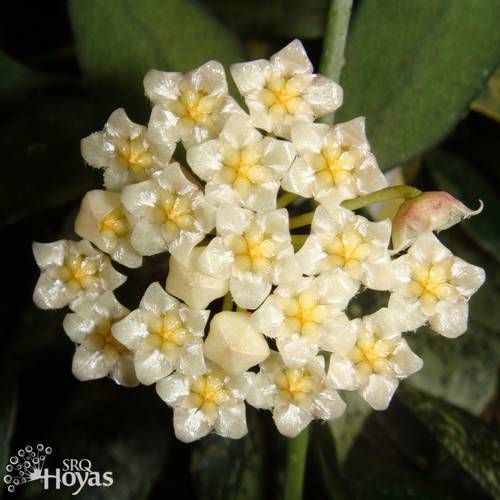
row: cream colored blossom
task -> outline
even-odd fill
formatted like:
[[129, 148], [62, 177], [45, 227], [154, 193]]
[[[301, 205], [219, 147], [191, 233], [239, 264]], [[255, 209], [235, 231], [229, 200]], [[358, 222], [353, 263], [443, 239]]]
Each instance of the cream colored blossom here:
[[151, 116], [150, 127], [156, 140], [170, 142], [181, 139], [186, 147], [214, 138], [219, 133], [228, 117], [235, 113], [244, 113], [233, 98], [229, 96], [224, 67], [218, 61], [209, 61], [198, 68], [187, 73], [167, 72], [152, 70], [147, 73], [144, 79], [144, 86], [146, 94], [154, 106]]
[[282, 187], [286, 190], [304, 197], [313, 197], [318, 198], [332, 192], [337, 198], [342, 199], [352, 198], [378, 190], [387, 186], [387, 181], [378, 166], [365, 135], [364, 118], [357, 118], [348, 122], [331, 126], [323, 124], [298, 124], [292, 127], [291, 133], [292, 141], [297, 150], [298, 155], [282, 182]]
[[433, 330], [446, 337], [456, 337], [466, 332], [468, 317], [468, 300], [485, 281], [485, 273], [482, 268], [472, 265], [455, 256], [431, 233], [425, 233], [418, 237], [406, 254], [392, 262], [392, 271], [399, 284], [394, 288], [389, 301], [389, 306], [399, 317], [404, 328], [408, 330], [415, 329], [428, 321]]
[[152, 179], [125, 187], [122, 193], [122, 202], [126, 209], [134, 216], [136, 221], [132, 229], [131, 242], [135, 250], [141, 255], [153, 255], [167, 250], [181, 262], [185, 262], [194, 246], [201, 241], [214, 225], [214, 209], [207, 203], [201, 190], [186, 178], [178, 164], [174, 163], [154, 175]]
[[109, 257], [97, 250], [86, 240], [78, 241], [61, 240], [51, 243], [33, 243], [33, 253], [36, 261], [41, 270], [41, 274], [34, 291], [33, 300], [40, 309], [57, 309], [69, 305], [73, 310], [79, 302], [94, 301], [107, 290], [111, 291], [123, 284], [127, 278], [112, 267]]
[[213, 316], [210, 325], [210, 330], [205, 340], [204, 351], [207, 358], [216, 363], [231, 375], [239, 375], [266, 359], [270, 351], [264, 336], [255, 329], [251, 320], [251, 314], [244, 312], [223, 311]]
[[192, 309], [172, 297], [163, 290], [159, 283], [153, 283], [147, 289], [138, 308], [112, 326], [112, 335], [134, 353], [134, 364], [138, 380], [143, 384], [149, 385], [169, 375], [174, 369], [186, 374], [199, 374], [204, 372], [205, 366], [203, 351], [203, 333], [205, 325], [208, 319], [209, 311]]
[[282, 360], [278, 353], [272, 353], [266, 361], [260, 365], [260, 371], [255, 375], [247, 396], [247, 402], [256, 408], [269, 409], [273, 410], [273, 419], [280, 433], [288, 437], [296, 437], [313, 419], [330, 420], [340, 417], [347, 406], [330, 383], [325, 374], [325, 362], [323, 356], [316, 356], [304, 366], [299, 368], [291, 368], [284, 365]]
[[288, 169], [295, 155], [294, 148], [290, 142], [262, 136], [251, 124], [248, 117], [244, 115], [233, 115], [227, 122], [217, 139], [194, 146], [187, 151], [187, 160], [196, 175], [206, 182], [205, 194], [210, 201], [217, 205], [221, 203], [233, 203], [260, 212], [276, 208], [276, 199], [282, 177]]
[[412, 352], [406, 341], [402, 338], [398, 323], [392, 311], [386, 308], [382, 308], [375, 313], [352, 321], [356, 334], [355, 344], [352, 348], [337, 352], [331, 355], [328, 378], [336, 389], [358, 390], [363, 398], [376, 410], [386, 410], [399, 383], [403, 379], [421, 369], [423, 362], [417, 355]]
[[168, 164], [175, 148], [175, 141], [163, 139], [155, 140], [151, 135], [150, 129], [132, 122], [128, 117], [124, 109], [120, 108], [113, 112], [109, 118], [102, 132], [96, 132], [81, 140], [81, 150], [84, 160], [93, 167], [105, 169], [104, 174], [104, 184], [107, 190], [118, 191], [125, 185], [148, 179], [156, 171]]
[[170, 257], [168, 274], [166, 282], [166, 291], [180, 299], [190, 307], [197, 309], [205, 309], [212, 301], [225, 295], [229, 289], [229, 279], [207, 275], [199, 270], [198, 263], [199, 258], [206, 247], [197, 247], [193, 249], [189, 258], [185, 264], [180, 262], [172, 256]]
[[471, 210], [458, 200], [446, 192], [434, 192], [425, 192], [414, 198], [407, 200], [402, 204], [393, 220], [392, 235], [392, 240], [394, 252], [399, 252], [409, 247], [417, 238], [422, 233], [447, 229], [463, 220], [471, 217], [481, 212], [483, 207], [482, 201], [478, 210]]
[[288, 213], [285, 209], [275, 210], [257, 214], [249, 210], [226, 204], [218, 206], [216, 221], [217, 236], [210, 242], [200, 257], [197, 265], [204, 273], [222, 278], [229, 278], [229, 289], [236, 304], [242, 308], [253, 309], [259, 306], [269, 293], [273, 284], [278, 284], [296, 279], [300, 275], [295, 258], [288, 225]]
[[75, 221], [75, 232], [81, 237], [87, 239], [93, 243], [101, 250], [107, 253], [116, 261], [128, 267], [135, 268], [142, 266], [142, 257], [133, 248], [130, 242], [131, 224], [131, 216], [122, 205], [120, 194], [101, 190], [94, 190], [86, 193], [82, 201], [79, 212]]
[[315, 275], [322, 272], [340, 268], [352, 278], [370, 288], [383, 290], [387, 289], [386, 273], [390, 262], [388, 247], [390, 237], [391, 225], [389, 220], [378, 222], [370, 222], [365, 218], [338, 206], [319, 205], [315, 212], [311, 227], [311, 233], [302, 247], [297, 253], [297, 261], [302, 272], [307, 275]]
[[250, 380], [249, 373], [237, 376], [230, 376], [214, 364], [209, 363], [207, 371], [202, 374], [193, 376], [185, 375], [177, 372], [159, 381], [156, 385], [156, 390], [161, 399], [174, 408], [174, 429], [176, 437], [183, 442], [191, 442], [204, 436], [213, 430], [221, 436], [236, 439], [243, 437], [247, 433], [246, 414], [244, 399], [248, 390]]
[[247, 105], [254, 125], [276, 135], [289, 138], [291, 126], [296, 123], [311, 122], [316, 118], [329, 114], [336, 110], [342, 103], [342, 88], [331, 80], [320, 75], [313, 74], [313, 67], [300, 40], [295, 40], [271, 57], [269, 61], [263, 59], [244, 63], [232, 64], [231, 73], [235, 82]]
[[313, 359], [320, 349], [327, 351], [350, 348], [354, 342], [354, 331], [346, 315], [342, 312], [358, 289], [358, 283], [350, 278], [341, 269], [330, 272], [322, 273], [318, 278], [303, 277], [291, 283], [280, 285], [253, 314], [252, 320], [257, 330], [276, 340], [277, 347], [286, 365], [290, 367], [300, 367]]
[[93, 303], [86, 302], [75, 307], [75, 312], [67, 314], [64, 319], [63, 328], [70, 339], [77, 345], [72, 364], [72, 370], [75, 377], [82, 381], [92, 380], [109, 376], [118, 384], [131, 387], [139, 385], [135, 373], [132, 353], [123, 345], [114, 338], [111, 332], [112, 325], [128, 314], [129, 310], [119, 303], [112, 292], [106, 292]]

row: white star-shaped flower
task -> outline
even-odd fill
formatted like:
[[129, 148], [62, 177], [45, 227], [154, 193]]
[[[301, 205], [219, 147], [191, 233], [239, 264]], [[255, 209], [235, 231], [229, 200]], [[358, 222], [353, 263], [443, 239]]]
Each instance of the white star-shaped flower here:
[[276, 208], [276, 199], [282, 176], [287, 172], [295, 155], [294, 148], [290, 142], [262, 136], [251, 124], [248, 117], [244, 115], [233, 115], [226, 123], [218, 138], [189, 148], [187, 152], [187, 161], [196, 175], [207, 182], [205, 192], [208, 200], [217, 205], [221, 203], [233, 203], [259, 212]]
[[248, 403], [257, 408], [272, 409], [274, 421], [280, 433], [288, 437], [296, 437], [313, 419], [330, 420], [340, 417], [344, 412], [346, 405], [325, 375], [325, 362], [323, 356], [317, 356], [304, 366], [299, 368], [290, 368], [285, 365], [278, 353], [274, 352], [260, 366], [260, 371], [255, 375], [246, 398]]
[[242, 308], [253, 309], [259, 306], [271, 290], [272, 285], [294, 280], [300, 275], [295, 258], [288, 223], [288, 213], [285, 209], [275, 210], [257, 214], [249, 210], [226, 204], [218, 206], [216, 220], [217, 235], [199, 257], [198, 266], [204, 273], [222, 278], [229, 278], [229, 289], [236, 304]]
[[311, 226], [311, 233], [302, 247], [296, 254], [297, 261], [302, 272], [307, 275], [315, 275], [321, 272], [337, 269], [341, 269], [354, 279], [373, 289], [384, 290], [388, 289], [387, 271], [390, 261], [388, 247], [391, 231], [390, 221], [372, 222], [361, 216], [356, 215], [351, 211], [338, 206], [319, 205], [316, 209]]
[[286, 365], [290, 367], [299, 367], [311, 361], [317, 354], [319, 349], [329, 351], [352, 348], [355, 338], [354, 331], [346, 315], [342, 312], [358, 289], [358, 283], [350, 278], [341, 270], [323, 273], [318, 278], [303, 277], [289, 284], [280, 285], [253, 314], [252, 321], [256, 329], [271, 338], [275, 338], [278, 349]]
[[244, 63], [232, 64], [231, 73], [235, 82], [247, 105], [254, 125], [276, 135], [289, 138], [291, 126], [296, 123], [311, 122], [316, 118], [326, 115], [335, 111], [342, 103], [342, 88], [331, 80], [321, 75], [313, 74], [313, 67], [300, 40], [295, 40], [267, 60], [258, 60]]
[[135, 220], [131, 235], [131, 244], [140, 255], [154, 255], [168, 250], [173, 255], [181, 262], [185, 262], [194, 246], [201, 241], [204, 237], [214, 226], [214, 208], [207, 203], [201, 190], [186, 178], [178, 164], [174, 163], [154, 175], [152, 179], [125, 187], [122, 193], [122, 202], [126, 209], [134, 216]]
[[405, 378], [421, 369], [423, 362], [417, 355], [413, 353], [407, 343], [402, 337], [394, 313], [385, 307], [375, 313], [352, 321], [356, 334], [356, 343], [351, 349], [331, 354], [328, 378], [336, 389], [358, 390], [363, 398], [376, 410], [385, 410], [388, 406], [400, 380]]
[[199, 374], [205, 372], [205, 363], [203, 353], [203, 335], [205, 326], [208, 319], [209, 311], [192, 309], [165, 292], [159, 283], [153, 283], [147, 289], [138, 308], [112, 326], [112, 335], [134, 353], [134, 364], [138, 380], [143, 384], [149, 385], [169, 375], [174, 369], [186, 374]]
[[332, 192], [340, 199], [352, 198], [378, 190], [387, 186], [387, 181], [379, 168], [375, 157], [370, 151], [370, 147], [365, 134], [364, 118], [357, 118], [348, 122], [331, 126], [323, 124], [298, 124], [292, 127], [291, 133], [292, 141], [297, 150], [298, 155], [282, 182], [282, 186], [285, 190], [298, 194], [303, 197], [320, 197]]
[[107, 290], [112, 291], [125, 282], [127, 278], [112, 267], [109, 257], [97, 250], [86, 240], [78, 241], [61, 240], [51, 243], [33, 243], [33, 252], [36, 262], [42, 271], [34, 291], [33, 300], [40, 309], [58, 309], [68, 305], [73, 309], [78, 303], [86, 301], [94, 301]]
[[109, 118], [102, 132], [96, 132], [81, 140], [81, 150], [84, 160], [94, 168], [105, 168], [104, 177], [104, 184], [107, 190], [118, 191], [125, 185], [148, 179], [156, 171], [168, 164], [175, 148], [175, 141], [162, 139], [157, 141], [151, 136], [150, 129], [130, 121], [124, 109], [120, 108], [113, 112]]
[[75, 232], [81, 237], [90, 241], [103, 251], [109, 254], [113, 260], [130, 268], [136, 268], [142, 266], [142, 257], [135, 251], [130, 242], [131, 224], [131, 214], [127, 213], [121, 202], [121, 197], [119, 193], [99, 190], [93, 190], [86, 193], [81, 203], [80, 210], [75, 221]]
[[132, 352], [114, 338], [111, 332], [112, 325], [127, 315], [130, 311], [119, 303], [112, 292], [106, 292], [94, 303], [85, 302], [75, 307], [75, 312], [67, 314], [64, 319], [63, 328], [70, 339], [77, 345], [72, 364], [72, 370], [75, 377], [82, 381], [93, 380], [109, 376], [116, 382], [121, 385], [132, 387], [139, 384], [135, 374]]
[[250, 382], [249, 373], [232, 377], [212, 363], [208, 363], [208, 368], [205, 373], [198, 375], [185, 375], [177, 372], [159, 381], [156, 385], [156, 390], [161, 399], [174, 408], [174, 429], [176, 437], [183, 442], [191, 442], [205, 436], [213, 430], [221, 436], [236, 439], [243, 437], [247, 433], [246, 410], [244, 401]]
[[485, 273], [482, 268], [470, 264], [455, 256], [431, 233], [425, 233], [417, 238], [406, 254], [393, 261], [392, 268], [399, 285], [395, 287], [389, 301], [389, 307], [400, 317], [403, 327], [409, 330], [417, 328], [428, 321], [432, 329], [443, 336], [454, 338], [466, 332], [468, 317], [468, 300], [485, 281]]
[[187, 73], [171, 72], [165, 72], [154, 70], [149, 71], [144, 78], [144, 86], [146, 94], [154, 106], [150, 121], [150, 128], [156, 140], [170, 142], [181, 139], [186, 147], [214, 138], [219, 133], [228, 117], [235, 113], [244, 113], [233, 98], [229, 96], [224, 67], [218, 61], [209, 61], [198, 68]]

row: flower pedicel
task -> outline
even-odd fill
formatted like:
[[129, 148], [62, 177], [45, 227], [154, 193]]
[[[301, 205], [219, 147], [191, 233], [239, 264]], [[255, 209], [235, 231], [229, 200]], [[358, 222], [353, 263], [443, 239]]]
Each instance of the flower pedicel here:
[[[297, 39], [269, 59], [232, 65], [231, 73], [250, 111], [247, 115], [229, 94], [224, 67], [213, 60], [186, 74], [150, 70], [143, 83], [153, 108], [148, 127], [132, 123], [122, 108], [113, 112], [104, 128], [81, 141], [82, 154], [88, 165], [104, 169], [104, 189], [86, 193], [74, 227], [83, 240], [33, 244], [33, 253], [42, 272], [34, 291], [34, 303], [45, 310], [70, 306], [63, 328], [76, 346], [72, 372], [82, 381], [108, 376], [121, 385], [155, 384], [158, 395], [173, 409], [175, 434], [188, 443], [212, 432], [234, 439], [247, 434], [245, 404], [272, 411], [278, 431], [293, 438], [314, 419], [329, 420], [342, 416], [346, 406], [339, 391], [357, 391], [376, 411], [386, 409], [400, 381], [419, 370], [424, 362], [411, 351], [403, 335], [425, 324], [445, 337], [457, 337], [467, 330], [468, 300], [485, 281], [484, 271], [452, 255], [431, 232], [446, 228], [475, 213], [446, 193], [421, 193], [414, 188], [400, 186], [407, 199], [394, 221], [371, 222], [348, 208], [365, 206], [374, 192], [378, 201], [389, 188], [366, 139], [363, 117], [331, 126], [312, 122], [336, 110], [342, 103], [342, 90], [335, 82], [315, 73], [301, 43]], [[117, 301], [113, 293], [127, 278], [112, 267], [111, 259], [130, 268], [142, 266], [143, 260], [158, 253], [169, 254], [169, 273], [150, 285], [139, 304], [130, 304], [131, 312]], [[361, 287], [390, 293], [389, 305], [365, 317], [349, 318], [344, 311]], [[186, 164], [181, 165], [171, 158], [179, 142], [186, 150]], [[317, 205], [313, 212], [304, 213], [311, 202]], [[269, 348], [269, 338], [274, 340], [277, 350]], [[393, 250], [388, 249], [392, 232]]]

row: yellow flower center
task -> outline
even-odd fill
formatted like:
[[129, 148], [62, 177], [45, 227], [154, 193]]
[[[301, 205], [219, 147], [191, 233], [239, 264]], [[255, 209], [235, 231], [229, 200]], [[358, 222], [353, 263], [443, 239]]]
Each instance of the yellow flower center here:
[[317, 188], [318, 190], [345, 185], [351, 183], [357, 167], [362, 159], [362, 153], [350, 149], [345, 145], [335, 144], [333, 145], [325, 146], [320, 153], [312, 155], [311, 162], [315, 172]]
[[76, 292], [80, 290], [86, 290], [95, 286], [99, 279], [98, 275], [99, 269], [99, 262], [97, 259], [81, 255], [75, 255], [66, 257], [62, 266], [57, 266], [52, 272], [53, 278], [62, 280], [71, 290], [72, 288]]
[[207, 126], [211, 124], [213, 112], [216, 112], [221, 105], [221, 97], [209, 95], [205, 91], [200, 91], [184, 86], [178, 98], [170, 106], [172, 110], [176, 115], [192, 124], [197, 124]]
[[373, 373], [388, 375], [392, 373], [392, 369], [390, 365], [390, 358], [396, 346], [397, 341], [390, 339], [380, 339], [374, 334], [363, 329], [360, 333], [356, 344], [348, 355], [351, 360], [356, 366], [357, 373], [362, 377], [367, 377]]
[[148, 217], [151, 222], [164, 225], [164, 235], [170, 241], [176, 238], [181, 230], [192, 230], [195, 223], [195, 217], [193, 207], [193, 197], [192, 193], [184, 194], [180, 194], [164, 191], [159, 199], [156, 207], [150, 209]]
[[106, 215], [100, 222], [99, 226], [99, 230], [102, 236], [109, 239], [114, 239], [126, 236], [130, 231], [130, 226], [127, 218], [122, 208], [121, 207], [117, 207]]
[[371, 248], [369, 244], [365, 242], [364, 238], [358, 230], [353, 227], [346, 227], [343, 232], [336, 235], [324, 235], [323, 240], [323, 247], [328, 255], [325, 261], [327, 268], [343, 268], [347, 271], [357, 271], [361, 262], [365, 260], [370, 254]]
[[190, 408], [195, 408], [199, 409], [205, 413], [212, 414], [217, 410], [217, 408], [230, 400], [230, 394], [224, 382], [224, 373], [220, 370], [215, 370], [210, 373], [195, 377], [190, 386], [190, 393], [185, 402], [184, 405]]
[[151, 346], [163, 351], [165, 354], [176, 350], [184, 345], [188, 339], [189, 334], [177, 310], [170, 310], [163, 314], [159, 315], [151, 314], [146, 314], [146, 323], [149, 334], [147, 341]]
[[112, 320], [107, 319], [97, 326], [94, 332], [91, 333], [86, 340], [90, 346], [97, 350], [110, 354], [116, 354], [121, 355], [129, 350], [112, 335], [112, 325], [122, 318], [116, 318]]
[[140, 175], [145, 173], [143, 171], [151, 168], [154, 164], [152, 152], [143, 135], [142, 134], [133, 139], [119, 139], [116, 141], [116, 145], [119, 156], [123, 159], [127, 166], [135, 173]]
[[312, 396], [319, 388], [319, 384], [308, 371], [303, 368], [288, 368], [278, 372], [275, 376], [275, 381], [281, 396], [288, 401], [300, 404], [308, 402]]
[[256, 227], [252, 227], [242, 235], [227, 235], [224, 240], [226, 247], [233, 251], [235, 258], [234, 263], [240, 271], [250, 271], [263, 276], [269, 276], [273, 269], [274, 261], [278, 251], [276, 242], [270, 237]]
[[282, 311], [285, 316], [285, 326], [290, 333], [296, 332], [313, 340], [317, 338], [320, 332], [319, 326], [326, 320], [326, 311], [325, 306], [318, 304], [318, 297], [313, 293], [309, 291], [305, 291], [293, 298], [278, 298], [279, 303]]
[[243, 197], [248, 196], [253, 185], [259, 185], [272, 179], [272, 173], [270, 169], [259, 164], [262, 154], [260, 142], [256, 144], [252, 144], [240, 150], [229, 147], [226, 147], [223, 153], [223, 166], [220, 172], [220, 178], [222, 182], [230, 185]]
[[272, 75], [268, 80], [266, 87], [261, 92], [260, 99], [268, 108], [272, 118], [276, 121], [281, 119], [288, 114], [295, 114], [300, 111], [303, 101], [302, 97], [304, 88], [303, 82], [298, 78], [288, 78], [278, 75]]
[[409, 293], [419, 299], [424, 310], [432, 314], [437, 303], [441, 300], [453, 298], [458, 295], [456, 288], [450, 283], [451, 279], [451, 262], [448, 258], [438, 263], [429, 264], [417, 263], [412, 263], [411, 276], [412, 280], [408, 286]]

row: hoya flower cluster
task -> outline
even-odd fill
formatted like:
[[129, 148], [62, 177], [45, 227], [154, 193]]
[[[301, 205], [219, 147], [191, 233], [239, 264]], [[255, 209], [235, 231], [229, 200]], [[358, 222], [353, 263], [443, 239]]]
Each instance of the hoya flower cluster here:
[[[473, 212], [443, 193], [439, 214], [416, 199], [401, 212], [393, 229], [390, 219], [375, 223], [342, 206], [343, 202], [382, 189], [388, 185], [366, 140], [363, 117], [332, 126], [313, 122], [339, 108], [343, 91], [335, 82], [315, 73], [300, 41], [294, 41], [269, 59], [232, 65], [231, 74], [246, 104], [244, 111], [229, 94], [223, 66], [213, 60], [186, 74], [150, 70], [143, 83], [153, 107], [148, 127], [131, 122], [122, 108], [112, 113], [102, 132], [97, 132], [82, 140], [82, 157], [91, 166], [104, 171], [104, 188], [86, 193], [74, 226], [82, 240], [34, 244], [34, 255], [42, 272], [33, 296], [37, 305], [48, 310], [70, 306], [63, 327], [76, 346], [72, 373], [82, 381], [109, 376], [122, 386], [155, 385], [158, 395], [173, 409], [175, 434], [186, 443], [212, 432], [235, 439], [247, 433], [245, 404], [271, 411], [279, 432], [293, 438], [314, 419], [330, 420], [341, 416], [346, 407], [339, 390], [356, 390], [376, 410], [386, 409], [400, 381], [420, 369], [423, 361], [411, 351], [403, 335], [427, 323], [436, 333], [452, 338], [463, 334], [467, 328], [468, 300], [484, 280], [484, 271], [453, 256], [431, 232], [449, 226]], [[169, 260], [169, 275], [149, 286], [132, 312], [120, 304], [113, 293], [127, 278], [113, 268], [112, 261], [129, 268], [141, 267], [144, 258], [161, 253]], [[345, 314], [352, 297], [366, 289], [390, 292], [389, 304], [369, 316], [354, 318]], [[300, 221], [305, 205], [315, 208], [305, 230]], [[175, 162], [174, 153], [184, 147], [186, 163]], [[407, 252], [398, 256], [389, 247], [392, 232], [394, 249]]]

